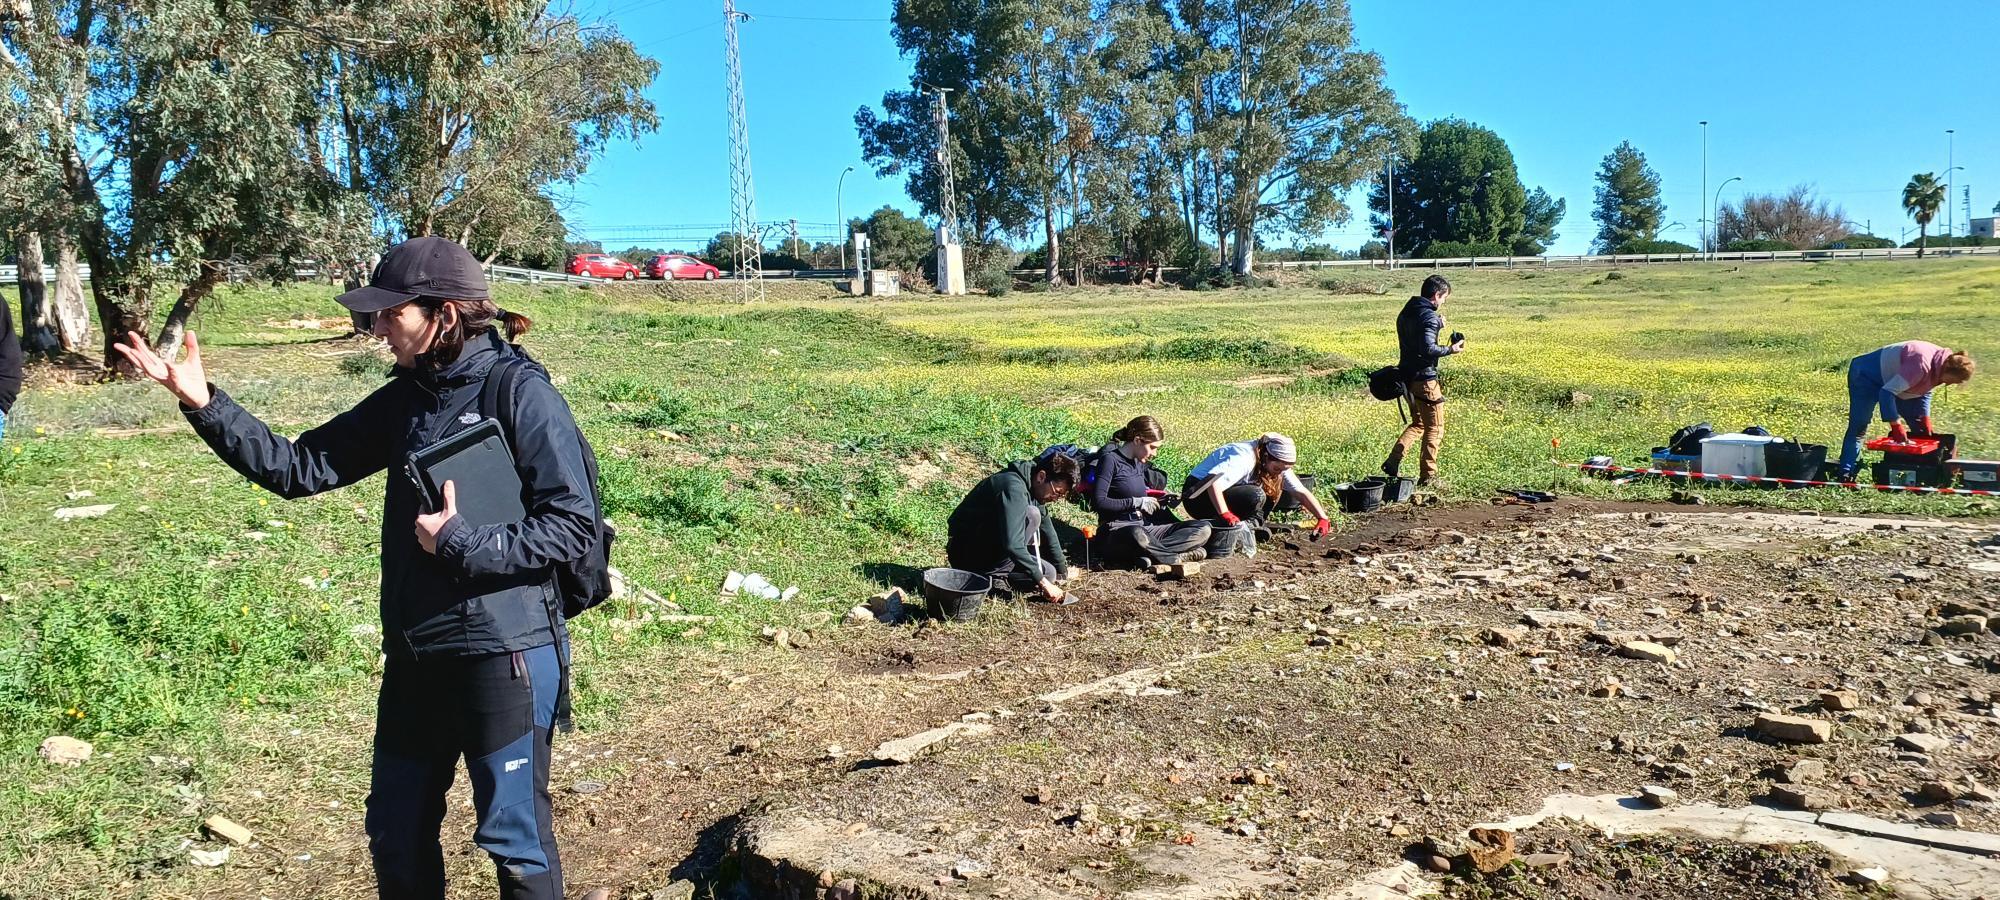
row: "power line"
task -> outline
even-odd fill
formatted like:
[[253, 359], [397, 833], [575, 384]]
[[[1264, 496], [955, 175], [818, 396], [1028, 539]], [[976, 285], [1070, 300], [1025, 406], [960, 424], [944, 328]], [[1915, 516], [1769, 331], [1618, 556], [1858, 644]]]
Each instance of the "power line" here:
[[601, 13], [601, 18], [610, 19], [617, 16], [628, 15], [639, 10], [660, 5], [670, 0], [642, 0], [629, 6], [608, 8]]
[[880, 23], [894, 21], [888, 18], [823, 17], [762, 14], [747, 13], [743, 14], [759, 19], [772, 19], [802, 21], [823, 22]]
[[664, 43], [713, 28], [718, 27], [721, 23], [712, 22], [705, 25], [699, 26], [634, 45], [636, 49], [645, 49], [657, 46]]

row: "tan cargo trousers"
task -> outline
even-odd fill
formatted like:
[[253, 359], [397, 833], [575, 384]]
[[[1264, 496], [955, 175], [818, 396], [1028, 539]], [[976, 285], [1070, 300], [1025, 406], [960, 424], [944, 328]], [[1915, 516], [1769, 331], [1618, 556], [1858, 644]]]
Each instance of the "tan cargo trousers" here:
[[1444, 399], [1437, 379], [1410, 382], [1407, 386], [1411, 413], [1411, 421], [1399, 438], [1384, 464], [1385, 472], [1400, 472], [1403, 459], [1418, 440], [1422, 441], [1419, 476], [1421, 482], [1429, 483], [1437, 476], [1438, 459], [1444, 428], [1443, 404]]

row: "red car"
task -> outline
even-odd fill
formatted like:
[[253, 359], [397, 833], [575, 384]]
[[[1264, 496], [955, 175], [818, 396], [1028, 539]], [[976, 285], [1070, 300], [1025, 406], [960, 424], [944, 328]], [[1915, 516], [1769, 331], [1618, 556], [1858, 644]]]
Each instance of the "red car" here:
[[640, 271], [638, 267], [622, 259], [605, 254], [579, 254], [573, 258], [568, 268], [570, 274], [616, 279], [631, 280], [638, 278]]
[[653, 279], [686, 279], [715, 280], [720, 277], [720, 270], [716, 267], [696, 258], [682, 254], [655, 255], [648, 263], [645, 269], [646, 276]]

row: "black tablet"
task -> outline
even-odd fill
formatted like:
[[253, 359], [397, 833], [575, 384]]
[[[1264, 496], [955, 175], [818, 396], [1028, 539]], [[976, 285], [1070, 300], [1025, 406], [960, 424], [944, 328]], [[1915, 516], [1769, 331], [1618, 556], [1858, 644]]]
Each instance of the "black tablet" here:
[[521, 521], [525, 516], [522, 483], [501, 427], [495, 419], [487, 418], [437, 443], [408, 454], [408, 473], [421, 489], [429, 511], [442, 507], [442, 484], [453, 481], [458, 512], [468, 525], [506, 524]]

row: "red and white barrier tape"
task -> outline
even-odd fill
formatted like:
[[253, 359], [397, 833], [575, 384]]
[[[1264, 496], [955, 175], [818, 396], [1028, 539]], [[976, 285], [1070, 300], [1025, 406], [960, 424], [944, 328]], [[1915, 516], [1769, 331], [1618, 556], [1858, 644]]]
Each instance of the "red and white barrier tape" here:
[[1858, 490], [1896, 491], [1918, 493], [1985, 497], [2000, 496], [2000, 490], [1876, 484], [1850, 481], [1846, 482], [1705, 473], [1644, 467], [1632, 467], [1559, 462], [1558, 465], [1591, 473], [1612, 474], [1616, 473], [1654, 475], [1737, 483], [1763, 483], [1804, 487], [1821, 486], [1840, 487]]

